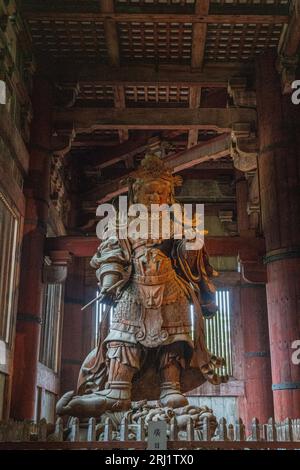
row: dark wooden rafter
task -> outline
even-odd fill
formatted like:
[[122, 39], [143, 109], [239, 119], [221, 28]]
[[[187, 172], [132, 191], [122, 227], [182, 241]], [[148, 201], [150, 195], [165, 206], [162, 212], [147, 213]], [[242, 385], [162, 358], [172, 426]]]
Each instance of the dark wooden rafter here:
[[129, 140], [119, 145], [106, 149], [102, 149], [101, 154], [95, 152], [91, 155], [86, 155], [84, 158], [84, 163], [90, 165], [99, 170], [114, 165], [120, 161], [124, 161], [126, 162], [133, 158], [136, 155], [146, 151], [150, 147], [155, 144], [159, 145], [161, 140], [159, 137], [148, 138], [150, 136], [142, 135], [134, 139]]
[[137, 129], [150, 130], [154, 129], [159, 130], [167, 129], [172, 130], [185, 130], [196, 129], [215, 130], [219, 132], [230, 132], [233, 124], [241, 122], [256, 123], [256, 112], [254, 109], [240, 108], [206, 108], [199, 109], [177, 108], [129, 108], [123, 109], [101, 108], [84, 108], [58, 109], [54, 110], [54, 122], [57, 129], [63, 129], [66, 122], [72, 122], [77, 133], [85, 132], [100, 129]]
[[61, 11], [48, 8], [50, 9], [42, 11], [34, 10], [24, 10], [24, 17], [37, 20], [51, 20], [84, 21], [88, 21], [92, 22], [109, 20], [117, 22], [132, 22], [143, 23], [148, 22], [157, 23], [190, 23], [219, 24], [283, 24], [288, 23], [288, 15], [282, 14], [277, 15], [275, 9], [273, 14], [242, 14], [209, 14], [205, 15], [201, 14], [195, 14], [143, 13], [109, 13]]
[[62, 60], [64, 61], [57, 60], [52, 64], [49, 58], [46, 63], [43, 56], [38, 58], [39, 68], [43, 73], [60, 83], [76, 82], [83, 85], [90, 83], [113, 86], [118, 85], [145, 86], [153, 84], [158, 86], [167, 84], [179, 86], [196, 86], [216, 88], [227, 88], [228, 80], [233, 76], [241, 76], [250, 75], [253, 71], [253, 66], [241, 63], [223, 64], [218, 63], [206, 64], [201, 71], [184, 65], [161, 65], [158, 67], [151, 65], [122, 65], [122, 67], [113, 67], [102, 64], [75, 63], [74, 61]]

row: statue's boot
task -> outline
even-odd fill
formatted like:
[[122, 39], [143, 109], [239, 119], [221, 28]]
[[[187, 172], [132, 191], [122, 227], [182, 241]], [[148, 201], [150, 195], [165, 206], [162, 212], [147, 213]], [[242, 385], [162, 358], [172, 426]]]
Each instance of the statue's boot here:
[[179, 408], [188, 405], [188, 401], [186, 397], [181, 393], [180, 386], [180, 380], [181, 366], [177, 358], [173, 354], [169, 355], [167, 351], [162, 358], [162, 366], [160, 370], [161, 385], [160, 386], [160, 401], [163, 406], [174, 408]]
[[186, 397], [181, 393], [180, 388], [180, 384], [175, 382], [163, 382], [161, 384], [160, 401], [162, 405], [167, 407], [174, 408], [180, 408], [188, 405], [188, 401]]
[[133, 376], [137, 369], [126, 364], [121, 363], [118, 359], [110, 358], [109, 360], [108, 381], [105, 388], [106, 389], [83, 395], [79, 395], [69, 392], [60, 399], [57, 405], [57, 414], [73, 416], [81, 418], [98, 417], [106, 411], [125, 411], [131, 408], [131, 385]]
[[74, 396], [68, 401], [69, 396], [63, 396], [59, 401], [57, 405], [57, 414], [64, 415], [75, 416], [81, 418], [98, 417], [107, 410], [112, 411], [120, 411], [129, 410], [131, 403], [131, 383], [127, 382], [111, 382], [108, 388], [102, 391], [80, 396]]

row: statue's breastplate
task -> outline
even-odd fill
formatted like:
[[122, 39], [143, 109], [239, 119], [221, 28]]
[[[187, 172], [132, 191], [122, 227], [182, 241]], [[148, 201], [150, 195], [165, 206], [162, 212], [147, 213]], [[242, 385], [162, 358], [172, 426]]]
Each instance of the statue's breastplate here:
[[176, 275], [173, 269], [171, 259], [158, 248], [151, 246], [147, 246], [139, 246], [133, 250], [134, 280], [140, 284], [151, 285], [160, 285], [165, 283]]

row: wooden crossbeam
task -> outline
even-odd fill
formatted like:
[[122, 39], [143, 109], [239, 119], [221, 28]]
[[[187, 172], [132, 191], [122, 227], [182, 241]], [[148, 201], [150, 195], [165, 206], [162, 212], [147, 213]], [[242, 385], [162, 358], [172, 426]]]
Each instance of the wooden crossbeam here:
[[[211, 257], [212, 256], [237, 256], [239, 254], [248, 259], [256, 260], [265, 253], [265, 242], [263, 238], [235, 237], [205, 237], [205, 245]], [[92, 257], [96, 251], [101, 241], [96, 237], [62, 236], [64, 237], [51, 237], [46, 239], [46, 244], [45, 251], [47, 255], [51, 251], [67, 251], [77, 257]]]
[[172, 65], [166, 65], [157, 67], [150, 65], [136, 65], [117, 67], [112, 67], [101, 64], [77, 64], [73, 61], [63, 60], [64, 61], [56, 60], [55, 63], [51, 63], [49, 57], [45, 62], [45, 57], [38, 57], [39, 69], [45, 74], [60, 83], [75, 81], [80, 84], [91, 83], [115, 86], [121, 84], [135, 86], [159, 85], [196, 86], [219, 88], [227, 88], [228, 80], [233, 76], [244, 76], [252, 73], [251, 65], [239, 63], [225, 64], [215, 63], [205, 65], [202, 71], [198, 70], [192, 70], [190, 66]]
[[52, 20], [77, 21], [81, 22], [85, 21], [92, 22], [109, 20], [117, 22], [158, 23], [191, 23], [220, 24], [283, 24], [288, 23], [288, 15], [264, 14], [214, 14], [202, 15], [196, 14], [140, 13], [119, 13], [75, 12], [55, 11], [52, 9], [47, 11], [40, 11], [30, 10], [24, 11], [25, 18], [32, 20]]
[[196, 129], [215, 130], [221, 133], [226, 132], [230, 132], [233, 124], [242, 122], [251, 123], [256, 123], [256, 111], [249, 108], [203, 108], [199, 109], [175, 108], [130, 108], [124, 109], [102, 108], [78, 108], [60, 109], [54, 109], [54, 122], [57, 130], [64, 129], [66, 123], [72, 122], [74, 128], [77, 133], [92, 131], [98, 129], [143, 129], [147, 130], [156, 129], [176, 129], [185, 130]]
[[206, 142], [202, 142], [190, 149], [180, 152], [165, 159], [167, 165], [171, 168], [174, 173], [182, 171], [190, 168], [202, 163], [213, 160], [217, 160], [230, 154], [230, 136], [227, 134], [223, 134], [213, 138]]
[[102, 149], [101, 154], [93, 152], [93, 155], [86, 155], [84, 159], [85, 163], [94, 167], [100, 170], [113, 165], [121, 161], [125, 161], [130, 159], [141, 152], [145, 152], [149, 146], [157, 144], [158, 146], [161, 141], [159, 137], [150, 138], [144, 135], [137, 138], [128, 140], [120, 145], [110, 147], [106, 149]]

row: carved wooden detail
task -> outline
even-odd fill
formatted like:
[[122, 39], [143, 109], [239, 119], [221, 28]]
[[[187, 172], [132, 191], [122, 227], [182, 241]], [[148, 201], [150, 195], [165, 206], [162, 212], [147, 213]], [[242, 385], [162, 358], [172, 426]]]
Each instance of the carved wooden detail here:
[[[256, 160], [258, 151], [258, 144], [254, 127], [253, 126], [254, 123], [249, 121], [241, 121], [239, 122], [234, 122], [232, 126], [231, 139], [231, 154], [235, 168], [244, 172], [252, 170], [256, 168], [257, 164]], [[256, 93], [248, 87], [247, 79], [244, 77], [234, 77], [229, 80], [228, 87], [228, 93], [233, 105], [239, 109], [251, 109], [255, 110], [256, 104]]]
[[282, 91], [284, 95], [293, 91], [291, 86], [296, 77], [296, 73], [299, 63], [300, 28], [300, 3], [296, 0], [290, 1], [290, 8], [291, 14], [289, 23], [282, 33], [282, 35], [278, 50], [277, 69], [281, 76]]
[[62, 158], [71, 150], [72, 143], [76, 136], [76, 133], [72, 123], [68, 123], [63, 125], [62, 125], [60, 129], [55, 131], [51, 139], [51, 149], [54, 154]]
[[233, 124], [231, 136], [232, 139], [231, 144], [231, 154], [234, 164], [235, 168], [241, 171], [245, 172], [254, 170], [257, 166], [258, 143], [256, 135], [251, 128], [251, 125], [247, 123], [237, 123]]
[[[24, 22], [17, 9], [15, 1], [0, 2], [0, 79], [6, 82], [7, 98], [6, 107], [15, 117], [16, 124], [19, 126], [19, 130], [25, 142], [29, 142], [29, 130], [32, 117], [32, 108], [30, 96], [32, 85], [32, 76], [35, 70], [35, 66], [32, 54], [32, 47], [29, 34]], [[21, 66], [17, 61], [16, 51], [20, 44], [22, 45], [19, 51]], [[17, 101], [19, 108], [16, 105], [15, 101]]]
[[67, 220], [70, 208], [70, 201], [68, 196], [67, 187], [69, 180], [69, 175], [62, 157], [58, 155], [53, 155], [51, 165], [50, 188], [50, 198], [64, 225], [67, 225]]
[[64, 108], [71, 108], [75, 103], [77, 97], [78, 97], [80, 90], [80, 86], [78, 82], [74, 82], [76, 83], [60, 84], [56, 84], [56, 97], [55, 95], [56, 104]]
[[51, 251], [45, 261], [43, 268], [43, 282], [47, 284], [51, 284], [62, 283], [66, 280], [67, 276], [68, 268], [69, 263], [73, 260], [69, 252], [65, 251]]

